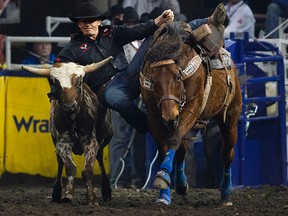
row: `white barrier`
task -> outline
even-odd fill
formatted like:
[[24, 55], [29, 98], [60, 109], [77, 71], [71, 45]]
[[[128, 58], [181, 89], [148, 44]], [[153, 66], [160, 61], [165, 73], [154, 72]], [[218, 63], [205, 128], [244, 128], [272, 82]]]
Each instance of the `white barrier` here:
[[34, 43], [35, 42], [50, 42], [59, 44], [62, 46], [70, 41], [70, 37], [40, 37], [36, 36], [34, 37], [30, 36], [28, 37], [18, 36], [7, 36], [5, 39], [5, 52], [7, 68], [9, 70], [15, 69], [18, 70], [22, 67], [18, 64], [12, 64], [11, 59], [11, 47], [13, 43], [30, 42]]
[[47, 16], [46, 19], [46, 30], [49, 36], [51, 36], [52, 32], [58, 27], [60, 23], [72, 23], [72, 22], [69, 18], [63, 17], [55, 17]]

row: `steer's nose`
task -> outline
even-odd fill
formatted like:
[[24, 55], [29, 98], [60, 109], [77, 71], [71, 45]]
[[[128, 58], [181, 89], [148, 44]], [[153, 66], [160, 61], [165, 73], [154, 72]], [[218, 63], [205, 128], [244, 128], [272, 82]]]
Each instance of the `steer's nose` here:
[[73, 112], [77, 109], [78, 105], [76, 104], [79, 104], [75, 101], [71, 103], [64, 102], [62, 105], [62, 108], [67, 112]]

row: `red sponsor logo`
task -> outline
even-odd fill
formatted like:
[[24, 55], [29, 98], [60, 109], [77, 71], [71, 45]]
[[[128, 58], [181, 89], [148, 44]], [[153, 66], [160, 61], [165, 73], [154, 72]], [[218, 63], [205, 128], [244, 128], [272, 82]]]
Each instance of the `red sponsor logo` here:
[[90, 49], [90, 46], [89, 48], [87, 43], [85, 43], [81, 45], [80, 47], [81, 51], [82, 49], [84, 53], [86, 51], [89, 49]]

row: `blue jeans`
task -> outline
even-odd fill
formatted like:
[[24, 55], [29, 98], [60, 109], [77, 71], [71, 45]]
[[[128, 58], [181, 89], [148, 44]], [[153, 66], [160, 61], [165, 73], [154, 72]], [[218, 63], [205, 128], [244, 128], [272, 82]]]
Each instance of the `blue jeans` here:
[[109, 83], [103, 92], [101, 99], [107, 107], [120, 113], [121, 116], [140, 133], [144, 134], [148, 132], [147, 119], [146, 114], [139, 109], [135, 104], [134, 101], [140, 94], [140, 89], [139, 76], [141, 68], [145, 53], [149, 46], [153, 36], [150, 36], [145, 39], [137, 52], [128, 66], [124, 71], [117, 73], [115, 77]]
[[[111, 80], [103, 92], [101, 99], [106, 106], [113, 110], [119, 112], [122, 117], [139, 132], [143, 134], [148, 133], [147, 118], [145, 113], [143, 112], [135, 105], [134, 100], [139, 96], [140, 92], [139, 73], [141, 69], [142, 64], [144, 61], [145, 54], [152, 40], [152, 36], [150, 36], [145, 39], [134, 57], [125, 70], [121, 72], [117, 73], [113, 80]], [[203, 19], [199, 19], [189, 22], [189, 23], [193, 30], [203, 24], [207, 23], [207, 18]]]
[[208, 18], [204, 18], [202, 19], [196, 19], [189, 22], [190, 27], [191, 25], [192, 30], [193, 30], [204, 24], [206, 24], [208, 22]]
[[[284, 8], [280, 6], [276, 3], [270, 3], [267, 8], [267, 11], [265, 25], [265, 33], [267, 34], [269, 33], [276, 28], [279, 24], [279, 18], [282, 17], [288, 17], [288, 8]], [[279, 29], [269, 36], [269, 38], [279, 38]]]

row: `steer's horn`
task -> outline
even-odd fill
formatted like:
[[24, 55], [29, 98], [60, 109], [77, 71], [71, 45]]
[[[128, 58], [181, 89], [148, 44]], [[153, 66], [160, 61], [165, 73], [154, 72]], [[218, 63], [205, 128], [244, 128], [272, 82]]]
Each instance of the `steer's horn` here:
[[22, 66], [21, 68], [24, 70], [28, 71], [35, 74], [45, 76], [50, 76], [50, 69], [46, 69], [36, 68], [28, 66]]
[[111, 56], [97, 63], [94, 63], [84, 66], [84, 71], [85, 73], [89, 73], [101, 68], [102, 67], [111, 61], [114, 58]]

